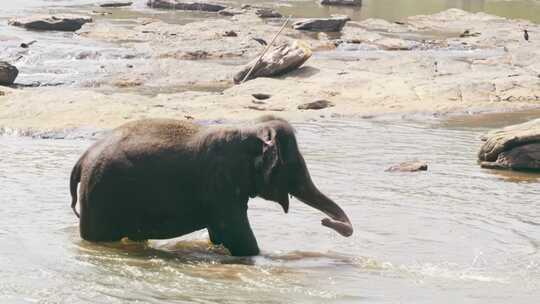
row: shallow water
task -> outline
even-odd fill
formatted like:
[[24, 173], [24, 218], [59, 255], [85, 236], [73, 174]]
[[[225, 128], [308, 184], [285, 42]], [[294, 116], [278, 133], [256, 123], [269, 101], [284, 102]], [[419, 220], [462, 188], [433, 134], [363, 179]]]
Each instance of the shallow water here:
[[[223, 85], [213, 86], [169, 85], [153, 78], [147, 79], [144, 87], [120, 88], [111, 85], [114, 79], [131, 74], [160, 74], [147, 59], [153, 54], [141, 52], [120, 41], [113, 43], [98, 42], [72, 33], [28, 31], [7, 25], [7, 21], [10, 17], [47, 12], [56, 13], [61, 12], [89, 14], [99, 23], [106, 23], [111, 27], [130, 27], [136, 25], [135, 18], [156, 18], [168, 23], [184, 24], [208, 18], [220, 18], [215, 14], [191, 12], [155, 10], [145, 7], [146, 0], [135, 0], [133, 6], [128, 8], [100, 8], [94, 4], [102, 1], [82, 0], [20, 0], [16, 1], [3, 1], [0, 5], [0, 60], [6, 60], [16, 65], [20, 71], [17, 83], [23, 86], [69, 86], [103, 90], [107, 92], [132, 92], [149, 95], [187, 91], [220, 91], [228, 87]], [[235, 6], [248, 3], [273, 6], [284, 14], [296, 17], [324, 17], [333, 14], [347, 14], [354, 20], [361, 20], [369, 18], [381, 18], [393, 21], [412, 15], [433, 13], [454, 7], [475, 12], [482, 11], [506, 17], [527, 19], [536, 22], [540, 22], [540, 0], [517, 0], [513, 1], [495, 0], [491, 1], [481, 0], [460, 1], [424, 0], [397, 1], [391, 0], [364, 0], [362, 6], [357, 8], [320, 6], [316, 0], [301, 0], [283, 1], [253, 0], [243, 1], [231, 0], [222, 2]], [[346, 60], [348, 55], [356, 58], [363, 55], [349, 50], [351, 52], [331, 52], [330, 56], [334, 56]], [[23, 49], [18, 46], [23, 42], [27, 42], [38, 40], [29, 49]], [[245, 61], [236, 61], [228, 64], [241, 65]], [[93, 13], [108, 12], [105, 16]], [[440, 33], [433, 34], [440, 38]]]
[[[540, 205], [540, 175], [483, 170], [476, 163], [476, 152], [480, 144], [478, 138], [488, 128], [459, 123], [419, 122], [381, 118], [370, 120], [296, 124], [299, 142], [315, 182], [344, 208], [353, 222], [355, 233], [351, 238], [344, 238], [319, 224], [324, 215], [292, 199], [290, 214], [284, 215], [278, 204], [258, 199], [250, 201], [249, 216], [263, 254], [257, 257], [246, 259], [231, 258], [218, 248], [209, 250], [204, 230], [176, 240], [150, 242], [150, 247], [133, 243], [97, 245], [82, 241], [78, 235], [77, 220], [69, 208], [68, 178], [71, 167], [81, 153], [92, 142], [69, 140], [35, 140], [17, 137], [0, 137], [0, 245], [0, 295], [3, 303], [120, 303], [140, 301], [146, 303], [454, 303], [535, 303], [540, 296]], [[389, 165], [412, 159], [420, 159], [429, 162], [429, 171], [418, 173], [389, 173], [384, 171]]]

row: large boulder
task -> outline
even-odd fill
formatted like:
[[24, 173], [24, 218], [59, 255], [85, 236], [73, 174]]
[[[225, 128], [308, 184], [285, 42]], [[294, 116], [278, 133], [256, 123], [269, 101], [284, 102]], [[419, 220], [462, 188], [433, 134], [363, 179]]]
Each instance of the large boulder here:
[[300, 41], [296, 41], [291, 45], [285, 44], [275, 47], [267, 52], [261, 59], [257, 58], [242, 68], [234, 77], [234, 82], [238, 84], [242, 82], [251, 69], [251, 73], [246, 80], [253, 79], [259, 77], [268, 77], [281, 75], [291, 71], [297, 69], [311, 57], [312, 53], [309, 47]]
[[293, 23], [292, 27], [297, 30], [313, 31], [322, 32], [337, 32], [341, 31], [344, 26], [350, 19], [348, 16], [337, 16], [339, 17], [325, 18], [320, 18], [302, 19], [297, 21]]
[[6, 62], [0, 61], [0, 85], [9, 85], [13, 84], [13, 83], [16, 78], [18, 74], [18, 69], [14, 66]]
[[325, 5], [335, 5], [354, 6], [361, 6], [362, 2], [362, 0], [320, 0], [320, 4]]
[[26, 17], [14, 18], [9, 20], [8, 24], [34, 30], [41, 30], [64, 31], [75, 31], [80, 29], [85, 23], [92, 22], [92, 18], [85, 16], [69, 14], [61, 14], [57, 15], [35, 15]]
[[174, 10], [184, 10], [197, 11], [214, 12], [218, 12], [223, 10], [227, 8], [227, 7], [219, 4], [203, 2], [195, 1], [190, 1], [168, 0], [147, 0], [147, 6], [153, 8], [167, 9]]
[[503, 169], [524, 170], [540, 170], [540, 119], [536, 119], [525, 123], [511, 126], [490, 132], [481, 138], [486, 142], [481, 148], [478, 155], [482, 167], [487, 168]]

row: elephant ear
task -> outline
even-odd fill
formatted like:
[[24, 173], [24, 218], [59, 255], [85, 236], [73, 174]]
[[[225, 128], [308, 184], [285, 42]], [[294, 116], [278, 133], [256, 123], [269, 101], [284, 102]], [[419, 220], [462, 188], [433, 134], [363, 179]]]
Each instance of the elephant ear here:
[[271, 181], [271, 176], [273, 171], [276, 167], [280, 159], [279, 149], [279, 145], [276, 139], [276, 133], [275, 129], [271, 128], [264, 128], [258, 133], [258, 137], [262, 142], [262, 153], [259, 162], [259, 169], [262, 175], [263, 180], [264, 184], [269, 185]]
[[277, 176], [273, 176], [276, 170], [283, 161], [280, 149], [280, 144], [277, 138], [275, 129], [270, 127], [266, 127], [257, 132], [257, 137], [261, 144], [260, 146], [260, 151], [255, 159], [255, 182], [256, 194], [266, 199], [278, 202], [286, 213], [288, 212], [289, 202], [288, 192]]

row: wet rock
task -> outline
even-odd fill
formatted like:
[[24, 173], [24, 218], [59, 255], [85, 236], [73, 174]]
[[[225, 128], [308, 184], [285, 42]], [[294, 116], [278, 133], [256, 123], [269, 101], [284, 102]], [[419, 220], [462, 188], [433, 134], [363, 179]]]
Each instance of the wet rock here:
[[484, 168], [523, 170], [540, 170], [540, 118], [526, 123], [511, 126], [490, 132], [481, 139], [485, 141], [478, 154], [480, 165]]
[[284, 74], [298, 68], [303, 64], [311, 57], [312, 53], [308, 46], [296, 40], [292, 45], [287, 44], [283, 44], [272, 49], [262, 57], [260, 61], [257, 58], [242, 68], [242, 70], [235, 75], [233, 79], [236, 84], [241, 83], [253, 66], [255, 66], [246, 81], [252, 79], [259, 77], [270, 77]]
[[387, 172], [412, 172], [423, 171], [427, 171], [428, 167], [427, 163], [426, 162], [418, 161], [407, 161], [409, 162], [405, 162], [392, 166], [385, 170]]
[[272, 96], [269, 94], [260, 93], [256, 93], [251, 95], [258, 100], [265, 100], [270, 98]]
[[203, 2], [187, 2], [176, 0], [148, 0], [147, 7], [164, 9], [179, 10], [202, 11], [209, 12], [218, 12], [227, 8], [225, 6], [218, 4]]
[[320, 4], [325, 5], [340, 5], [357, 6], [361, 6], [362, 2], [362, 0], [321, 0], [320, 3]]
[[12, 85], [17, 76], [19, 72], [17, 68], [14, 66], [6, 62], [0, 61], [0, 85]]
[[244, 14], [244, 11], [242, 10], [230, 8], [226, 8], [226, 9], [219, 11], [218, 14], [224, 16], [233, 16], [237, 15]]
[[302, 19], [293, 23], [292, 27], [297, 30], [313, 31], [324, 32], [339, 32], [350, 19], [349, 17], [345, 16], [339, 16], [341, 17], [325, 18]]
[[222, 35], [225, 37], [236, 37], [239, 35], [236, 32], [231, 30], [232, 31], [227, 31]]
[[334, 105], [333, 103], [327, 100], [317, 100], [317, 101], [306, 103], [298, 106], [297, 108], [301, 110], [318, 110], [323, 109], [329, 107], [333, 107]]
[[60, 14], [58, 15], [35, 15], [27, 17], [14, 18], [9, 20], [7, 24], [14, 26], [18, 26], [23, 27], [27, 29], [38, 30], [65, 31], [74, 31], [78, 30], [86, 23], [93, 22], [92, 18], [84, 16], [68, 14]]
[[268, 8], [260, 8], [255, 11], [255, 13], [256, 15], [261, 18], [279, 18], [283, 17], [283, 15], [276, 11], [272, 9]]
[[126, 1], [124, 2], [108, 2], [100, 3], [99, 6], [102, 7], [106, 8], [121, 7], [131, 6], [134, 3], [130, 1]]

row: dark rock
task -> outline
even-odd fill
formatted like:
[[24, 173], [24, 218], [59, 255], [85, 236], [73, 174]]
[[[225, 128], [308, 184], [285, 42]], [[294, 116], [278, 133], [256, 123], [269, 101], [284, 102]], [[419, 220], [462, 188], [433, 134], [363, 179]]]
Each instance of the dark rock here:
[[241, 69], [233, 78], [236, 84], [241, 83], [249, 72], [251, 69], [252, 71], [247, 80], [253, 79], [259, 77], [268, 77], [281, 75], [291, 71], [297, 69], [311, 57], [312, 53], [308, 46], [300, 42], [296, 41], [291, 45], [285, 44], [275, 47], [268, 52], [258, 61], [258, 57]]
[[20, 46], [22, 48], [29, 48], [29, 46], [30, 46], [36, 42], [38, 41], [34, 40], [32, 41], [31, 41], [27, 43], [21, 43]]
[[127, 2], [107, 2], [99, 4], [100, 7], [108, 8], [121, 7], [131, 6], [134, 3], [130, 1], [125, 1]]
[[37, 15], [25, 17], [10, 19], [8, 23], [10, 25], [23, 27], [28, 29], [37, 30], [68, 31], [75, 31], [80, 29], [85, 23], [92, 22], [92, 18], [84, 16], [65, 14], [59, 15]]
[[339, 32], [350, 19], [349, 17], [345, 16], [339, 16], [341, 17], [325, 18], [302, 19], [293, 23], [292, 27], [297, 30], [313, 31], [322, 32]]
[[325, 5], [334, 5], [353, 6], [361, 6], [362, 2], [362, 0], [320, 0], [320, 4]]
[[298, 109], [303, 110], [318, 110], [323, 109], [329, 107], [333, 107], [334, 105], [333, 103], [327, 100], [319, 100], [312, 102], [303, 104], [298, 106]]
[[244, 12], [245, 11], [241, 10], [230, 8], [226, 8], [226, 9], [219, 11], [218, 14], [224, 16], [233, 16], [243, 14]]
[[179, 10], [203, 11], [208, 12], [218, 12], [227, 8], [225, 6], [217, 4], [202, 2], [187, 2], [176, 0], [148, 0], [147, 7], [164, 9]]
[[490, 132], [482, 138], [485, 142], [481, 148], [478, 155], [481, 167], [485, 168], [498, 169], [529, 170], [540, 171], [540, 119], [536, 119], [525, 123], [511, 126]]
[[397, 165], [392, 166], [385, 170], [385, 171], [390, 172], [412, 172], [423, 171], [427, 171], [428, 167], [427, 163], [420, 161], [410, 161], [408, 162], [404, 162]]
[[16, 67], [6, 62], [0, 61], [0, 85], [9, 85], [13, 84], [14, 81], [18, 75], [19, 71]]
[[253, 97], [259, 100], [265, 100], [270, 98], [272, 96], [269, 94], [260, 93], [256, 93], [251, 95], [253, 96]]
[[225, 37], [236, 37], [239, 35], [236, 32], [231, 30], [232, 31], [227, 31], [222, 35]]
[[255, 13], [256, 15], [261, 18], [279, 18], [283, 17], [283, 15], [276, 11], [272, 9], [268, 8], [260, 8], [255, 11]]

